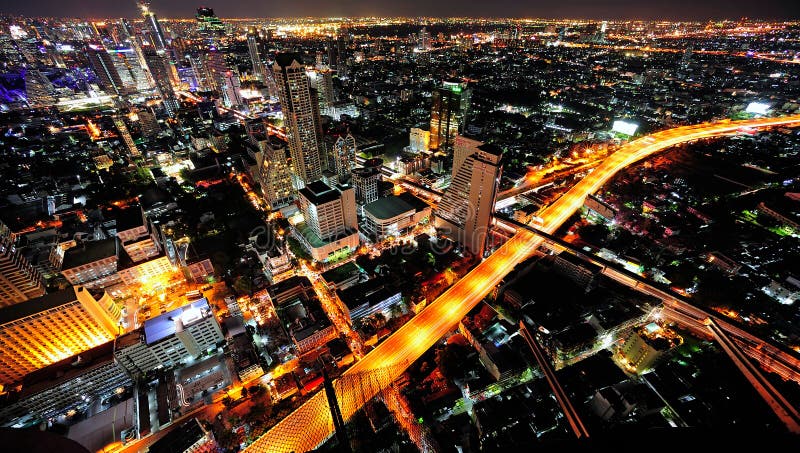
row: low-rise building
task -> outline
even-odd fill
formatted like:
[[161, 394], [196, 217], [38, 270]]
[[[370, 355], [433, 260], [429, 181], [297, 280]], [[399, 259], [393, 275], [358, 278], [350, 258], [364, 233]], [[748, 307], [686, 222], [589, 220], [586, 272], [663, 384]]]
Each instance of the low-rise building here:
[[26, 418], [29, 424], [35, 420], [39, 421], [66, 414], [71, 411], [82, 411], [100, 399], [124, 392], [133, 382], [123, 368], [119, 366], [112, 354], [114, 345], [111, 341], [52, 364], [28, 375], [22, 380], [22, 390], [15, 396], [19, 398], [16, 402], [0, 411], [0, 426], [13, 426]]
[[379, 199], [364, 206], [364, 217], [362, 228], [365, 235], [375, 241], [380, 241], [390, 236], [396, 237], [409, 231], [418, 225], [427, 223], [431, 215], [431, 207], [426, 203], [408, 192], [404, 192], [398, 196], [391, 196]]

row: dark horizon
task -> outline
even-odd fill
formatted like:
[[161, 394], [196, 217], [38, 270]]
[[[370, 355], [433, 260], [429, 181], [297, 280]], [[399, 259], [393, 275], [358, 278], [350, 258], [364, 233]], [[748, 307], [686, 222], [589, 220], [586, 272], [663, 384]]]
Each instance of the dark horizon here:
[[[334, 3], [324, 0], [302, 0], [284, 3], [268, 3], [258, 0], [245, 0], [231, 3], [217, 0], [156, 0], [151, 3], [151, 9], [162, 19], [183, 19], [193, 17], [197, 8], [203, 6], [211, 7], [220, 18], [385, 17], [472, 18], [511, 18], [601, 20], [637, 20], [702, 21], [746, 18], [769, 20], [800, 20], [800, 2], [789, 2], [778, 0], [767, 0], [760, 2], [750, 2], [738, 0], [712, 0], [701, 2], [678, 0], [665, 4], [659, 2], [651, 4], [641, 0], [565, 0], [558, 2], [522, 2], [510, 0], [499, 0], [470, 4], [454, 0], [444, 0], [433, 3], [426, 0], [413, 0], [402, 2], [383, 0], [366, 1], [350, 0]], [[134, 0], [111, 2], [104, 0], [65, 1], [45, 0], [24, 3], [14, 0], [0, 0], [0, 14], [40, 17], [88, 18], [93, 19], [126, 17], [133, 18], [139, 15]]]

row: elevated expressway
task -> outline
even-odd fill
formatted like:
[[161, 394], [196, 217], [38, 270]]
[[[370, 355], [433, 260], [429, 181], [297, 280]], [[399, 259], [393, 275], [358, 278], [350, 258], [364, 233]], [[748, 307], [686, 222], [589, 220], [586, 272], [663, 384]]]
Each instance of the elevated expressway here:
[[[343, 418], [347, 420], [368, 400], [386, 387], [401, 374], [405, 366], [393, 367], [399, 364], [409, 364], [419, 357], [454, 326], [498, 284], [505, 275], [534, 252], [544, 239], [529, 231], [521, 230], [497, 250], [456, 283], [426, 308], [350, 368], [344, 376], [383, 368], [400, 370], [386, 375], [378, 382], [373, 382], [359, 392], [343, 391], [341, 386], [335, 386]], [[669, 129], [629, 142], [603, 161], [598, 167], [542, 212], [543, 232], [552, 233], [582, 206], [586, 196], [595, 192], [620, 170], [642, 159], [681, 143], [736, 134], [742, 127], [759, 129], [778, 126], [800, 126], [800, 115], [773, 118], [764, 118], [740, 121], [725, 120]], [[311, 450], [331, 436], [333, 432], [333, 423], [324, 392], [318, 392], [296, 410], [277, 424], [245, 450], [250, 453], [273, 452], [298, 452]]]

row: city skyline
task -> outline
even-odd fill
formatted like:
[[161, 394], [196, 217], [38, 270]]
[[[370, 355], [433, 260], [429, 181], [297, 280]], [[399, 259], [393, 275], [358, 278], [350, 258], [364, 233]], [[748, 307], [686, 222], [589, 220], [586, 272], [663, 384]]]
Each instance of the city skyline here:
[[[326, 18], [228, 20], [227, 5], [154, 4], [140, 0], [138, 19], [46, 19], [0, 15], [0, 365], [0, 425], [7, 450], [22, 452], [27, 432], [73, 444], [78, 451], [141, 452], [462, 451], [466, 453], [659, 444], [676, 448], [701, 436], [724, 449], [744, 434], [768, 447], [800, 437], [800, 91], [800, 22], [748, 19], [714, 21], [415, 18]], [[425, 11], [513, 13], [513, 3], [457, 5], [447, 0], [431, 7], [412, 1], [418, 15]], [[332, 5], [310, 2], [284, 5], [288, 11], [360, 11], [361, 1]], [[621, 0], [598, 4], [640, 15], [654, 6]], [[726, 13], [749, 5], [712, 2], [685, 10]], [[582, 1], [539, 5], [590, 14], [593, 10]], [[246, 1], [235, 6], [258, 12]]]
[[[152, 2], [151, 8], [162, 18], [191, 18], [198, 7], [211, 7], [223, 18], [358, 17], [412, 17], [515, 18], [611, 20], [676, 20], [680, 21], [735, 20], [740, 18], [793, 20], [800, 19], [800, 4], [778, 0], [767, 0], [759, 3], [740, 1], [713, 0], [702, 2], [681, 1], [667, 3], [632, 0], [605, 0], [600, 2], [589, 0], [568, 0], [560, 2], [537, 2], [533, 4], [511, 0], [501, 0], [489, 3], [466, 3], [449, 0], [433, 3], [422, 0], [395, 2], [386, 0], [370, 1], [327, 2], [322, 0], [303, 0], [295, 2], [266, 4], [256, 0], [247, 0], [235, 2], [179, 0], [175, 1]], [[138, 17], [139, 12], [135, 2], [108, 2], [104, 0], [91, 0], [83, 2], [47, 0], [30, 4], [7, 0], [0, 0], [0, 13], [24, 15], [35, 17], [95, 18]]]

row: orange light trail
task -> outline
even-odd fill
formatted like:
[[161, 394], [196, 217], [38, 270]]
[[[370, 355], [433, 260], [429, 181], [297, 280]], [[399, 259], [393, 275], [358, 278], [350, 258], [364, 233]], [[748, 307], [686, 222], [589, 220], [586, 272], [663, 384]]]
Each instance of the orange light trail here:
[[[543, 240], [527, 230], [521, 230], [426, 308], [350, 368], [344, 376], [391, 367], [397, 370], [390, 380], [382, 383], [384, 387], [396, 379], [406, 366], [417, 359], [449, 331], [502, 280], [504, 276], [533, 253]], [[778, 126], [800, 126], [800, 115], [766, 118], [738, 121], [725, 120], [669, 129], [629, 142], [607, 158], [593, 171], [540, 213], [545, 225], [541, 229], [552, 234], [582, 205], [586, 196], [595, 192], [620, 170], [653, 154], [682, 143], [698, 140], [736, 134], [740, 127], [764, 128]], [[251, 453], [301, 451], [310, 451], [333, 434], [333, 424], [324, 392], [318, 392], [296, 410], [277, 424], [244, 451]], [[347, 420], [362, 406], [364, 398], [373, 398], [381, 389], [370, 386], [355, 392], [337, 391], [343, 418]]]

